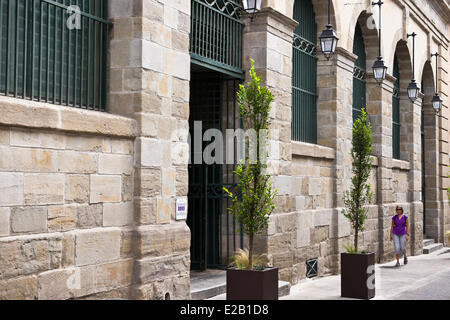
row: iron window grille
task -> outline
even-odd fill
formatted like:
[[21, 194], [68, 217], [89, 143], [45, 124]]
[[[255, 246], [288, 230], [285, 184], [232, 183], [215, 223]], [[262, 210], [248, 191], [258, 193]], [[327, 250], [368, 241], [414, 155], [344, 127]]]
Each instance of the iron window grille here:
[[393, 149], [393, 159], [400, 159], [400, 130], [401, 126], [400, 121], [400, 97], [399, 93], [400, 89], [400, 76], [398, 60], [397, 55], [395, 55], [394, 60], [393, 76], [396, 78], [394, 85], [392, 106], [393, 110], [392, 109], [393, 123], [393, 137], [392, 135], [393, 143], [392, 141]]
[[[106, 20], [107, 12], [107, 1], [83, 0], [2, 0], [0, 6], [0, 94], [7, 96], [81, 108], [104, 111], [106, 99], [106, 65], [109, 27], [113, 24]], [[73, 24], [67, 24], [71, 17]], [[79, 8], [79, 12], [73, 9]]]
[[191, 24], [190, 53], [192, 63], [223, 73], [227, 74], [232, 77], [240, 79], [244, 79], [244, 73], [242, 69], [242, 50], [243, 46], [242, 41], [242, 34], [244, 25], [240, 18], [242, 7], [240, 1], [234, 0], [191, 0]]
[[311, 259], [306, 261], [306, 277], [308, 278], [312, 278], [318, 276], [318, 259]]
[[366, 107], [366, 78], [367, 74], [366, 67], [366, 55], [364, 41], [362, 31], [358, 23], [355, 29], [355, 35], [353, 49], [353, 53], [357, 55], [358, 59], [356, 60], [354, 69], [353, 78], [353, 122], [360, 116], [362, 107]]
[[299, 21], [299, 26], [294, 30], [293, 49], [292, 91], [292, 140], [313, 143], [317, 143], [317, 44], [317, 29], [313, 7], [311, 1], [302, 1], [296, 0], [294, 6], [294, 20]]

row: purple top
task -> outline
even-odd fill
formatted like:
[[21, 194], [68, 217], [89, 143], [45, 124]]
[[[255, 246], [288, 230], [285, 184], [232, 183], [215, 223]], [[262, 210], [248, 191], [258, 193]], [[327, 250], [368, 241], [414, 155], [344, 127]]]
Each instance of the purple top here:
[[403, 214], [401, 218], [399, 220], [398, 215], [395, 215], [392, 219], [394, 223], [393, 234], [397, 235], [398, 236], [402, 236], [406, 234], [407, 233], [406, 226], [407, 216]]

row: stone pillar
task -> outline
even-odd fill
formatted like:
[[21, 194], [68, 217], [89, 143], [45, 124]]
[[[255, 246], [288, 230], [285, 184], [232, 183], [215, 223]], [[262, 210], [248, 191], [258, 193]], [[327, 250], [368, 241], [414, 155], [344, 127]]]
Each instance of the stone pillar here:
[[439, 181], [439, 197], [441, 204], [440, 203], [439, 224], [439, 234], [437, 238], [438, 242], [448, 244], [448, 237], [445, 236], [446, 232], [450, 230], [450, 194], [447, 193], [447, 188], [450, 187], [450, 180], [448, 176], [450, 173], [450, 152], [449, 148], [450, 138], [449, 130], [450, 130], [449, 122], [450, 110], [448, 94], [449, 90], [449, 85], [448, 83], [449, 77], [448, 73], [450, 64], [448, 59], [449, 55], [448, 46], [442, 44], [439, 48], [440, 53], [439, 60], [439, 69], [438, 73], [439, 81], [439, 93], [443, 103], [438, 122], [439, 124], [439, 142], [438, 146], [439, 158], [439, 168], [437, 173], [440, 178]]
[[190, 297], [190, 233], [185, 221], [175, 221], [175, 204], [177, 198], [187, 198], [189, 147], [187, 142], [188, 134], [190, 64], [189, 45], [190, 19], [190, 1], [173, 1], [167, 2], [144, 0], [110, 0], [110, 18], [115, 23], [111, 43], [110, 100], [111, 112], [127, 115], [137, 120], [138, 132], [135, 144], [134, 198], [135, 230], [133, 239], [135, 252], [133, 298], [138, 299], [186, 299]]
[[334, 174], [333, 179], [333, 210], [330, 237], [332, 246], [330, 254], [330, 267], [332, 273], [338, 274], [340, 269], [340, 248], [344, 237], [350, 236], [350, 225], [341, 212], [344, 205], [343, 200], [345, 191], [350, 187], [352, 171], [352, 161], [350, 152], [352, 145], [352, 110], [353, 70], [357, 56], [339, 46], [329, 62], [319, 51], [318, 74], [318, 144], [334, 149], [336, 154], [333, 169]]
[[405, 91], [401, 91], [401, 106], [406, 105], [408, 108], [401, 109], [401, 129], [402, 133], [401, 150], [402, 159], [407, 159], [410, 165], [410, 170], [408, 176], [408, 187], [409, 191], [407, 196], [407, 200], [410, 204], [409, 212], [410, 228], [411, 236], [409, 246], [410, 244], [411, 255], [417, 255], [422, 254], [423, 242], [423, 205], [421, 192], [422, 188], [422, 162], [421, 129], [421, 118], [423, 94], [413, 103], [411, 103]]
[[[270, 115], [272, 123], [270, 128], [271, 132], [270, 144], [273, 148], [269, 158], [268, 171], [273, 177], [274, 187], [280, 190], [275, 200], [277, 207], [271, 218], [269, 230], [266, 235], [258, 237], [255, 244], [259, 253], [264, 252], [268, 253], [275, 266], [279, 268], [279, 275], [281, 280], [292, 281], [291, 276], [293, 272], [294, 259], [293, 248], [296, 241], [294, 237], [295, 222], [294, 215], [291, 211], [292, 205], [291, 189], [292, 183], [292, 178], [290, 170], [292, 158], [291, 141], [291, 105], [292, 99], [291, 95], [292, 79], [292, 50], [293, 32], [298, 23], [270, 7], [266, 7], [259, 12], [252, 21], [247, 17], [243, 18], [245, 25], [243, 39], [244, 70], [248, 70], [250, 66], [250, 59], [254, 59], [256, 72], [262, 76], [263, 84], [269, 88], [275, 97]], [[277, 228], [282, 228], [284, 232], [278, 232]]]
[[439, 124], [438, 117], [432, 107], [431, 99], [432, 99], [431, 95], [426, 97], [424, 108], [425, 141], [425, 161], [426, 165], [425, 174], [426, 213], [425, 218], [425, 233], [426, 237], [438, 241], [439, 235], [439, 213], [441, 209], [441, 203], [439, 199], [439, 192], [440, 194], [439, 183], [440, 178], [439, 175]]
[[374, 156], [378, 158], [377, 181], [377, 186], [376, 195], [378, 207], [378, 239], [379, 245], [378, 255], [378, 260], [390, 259], [386, 255], [392, 251], [392, 245], [389, 240], [389, 234], [391, 223], [391, 218], [394, 212], [395, 206], [394, 202], [395, 200], [392, 180], [393, 176], [392, 163], [392, 157], [393, 153], [392, 146], [392, 101], [393, 89], [395, 78], [389, 75], [386, 76], [386, 79], [381, 86], [375, 80], [372, 73], [368, 73], [367, 78], [367, 92], [368, 96], [367, 103], [367, 110], [373, 129]]

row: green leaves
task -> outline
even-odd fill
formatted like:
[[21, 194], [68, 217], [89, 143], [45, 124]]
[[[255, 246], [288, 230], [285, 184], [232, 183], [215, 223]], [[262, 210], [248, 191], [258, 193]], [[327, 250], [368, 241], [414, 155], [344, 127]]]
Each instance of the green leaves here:
[[367, 212], [366, 205], [372, 200], [373, 194], [371, 190], [371, 185], [367, 182], [370, 177], [372, 169], [372, 159], [371, 155], [373, 151], [372, 126], [368, 120], [366, 111], [362, 107], [362, 112], [353, 125], [353, 136], [351, 153], [353, 161], [352, 171], [353, 173], [352, 182], [350, 190], [345, 193], [344, 200], [345, 209], [342, 210], [343, 215], [350, 221], [352, 227], [355, 231], [355, 241], [354, 248], [357, 253], [358, 250], [358, 232], [364, 230], [365, 222], [367, 218]]
[[263, 232], [268, 228], [269, 218], [275, 207], [274, 199], [277, 192], [272, 190], [272, 183], [269, 175], [263, 173], [268, 166], [261, 160], [264, 156], [264, 144], [268, 141], [268, 137], [270, 122], [269, 115], [271, 108], [270, 104], [273, 102], [273, 94], [265, 87], [261, 87], [261, 80], [257, 75], [254, 66], [254, 61], [251, 59], [250, 80], [247, 88], [241, 84], [238, 94], [238, 101], [241, 117], [245, 130], [251, 129], [256, 131], [256, 144], [252, 150], [256, 150], [257, 156], [250, 158], [250, 144], [248, 140], [246, 143], [246, 157], [245, 162], [240, 164], [234, 172], [238, 178], [237, 192], [235, 195], [224, 187], [224, 190], [232, 200], [232, 206], [228, 209], [229, 213], [233, 215], [236, 221], [242, 225], [241, 231], [250, 236], [249, 247], [249, 263], [248, 268], [253, 270], [253, 242], [254, 236]]

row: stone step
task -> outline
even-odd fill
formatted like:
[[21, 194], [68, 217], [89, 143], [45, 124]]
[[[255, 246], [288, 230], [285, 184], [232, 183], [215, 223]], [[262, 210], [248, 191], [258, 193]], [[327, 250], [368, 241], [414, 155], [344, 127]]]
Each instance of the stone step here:
[[424, 239], [423, 242], [423, 247], [426, 247], [427, 246], [435, 243], [435, 240], [433, 239]]
[[438, 250], [434, 252], [433, 251], [433, 255], [438, 255], [450, 253], [450, 247], [443, 247], [443, 248]]
[[283, 281], [279, 281], [279, 298], [281, 297], [288, 296], [290, 294], [291, 284], [289, 282]]
[[201, 272], [191, 271], [191, 300], [204, 300], [221, 294], [226, 292], [226, 271], [220, 270], [208, 270]]
[[443, 244], [441, 243], [435, 243], [430, 245], [429, 245], [423, 248], [423, 254], [429, 254], [434, 252], [443, 248]]

